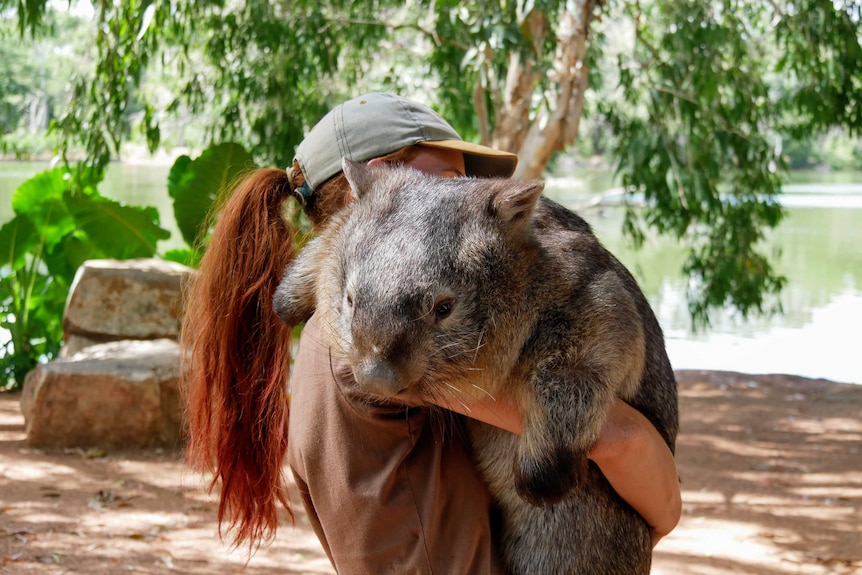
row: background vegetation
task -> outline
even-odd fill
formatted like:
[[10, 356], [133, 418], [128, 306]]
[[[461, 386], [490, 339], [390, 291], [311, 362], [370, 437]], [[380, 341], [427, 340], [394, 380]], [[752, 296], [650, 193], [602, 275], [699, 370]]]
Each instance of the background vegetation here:
[[[74, 269], [85, 257], [126, 257], [99, 243], [98, 224], [106, 214], [139, 239], [137, 255], [155, 252], [155, 240], [164, 233], [153, 210], [113, 206], [96, 191], [109, 161], [120, 158], [123, 142], [139, 141], [149, 148], [237, 143], [248, 153], [225, 146], [208, 151], [200, 161], [182, 157], [171, 174], [171, 192], [184, 238], [192, 239], [218, 192], [188, 184], [204, 164], [219, 185], [236, 170], [253, 163], [286, 166], [300, 137], [327, 110], [345, 98], [370, 90], [396, 91], [434, 105], [465, 137], [519, 153], [519, 177], [539, 177], [571, 149], [602, 156], [616, 168], [631, 205], [623, 227], [636, 244], [652, 228], [687, 247], [683, 267], [690, 280], [690, 311], [696, 324], [708, 325], [710, 309], [731, 304], [744, 315], [774, 312], [784, 280], [773, 268], [762, 239], [784, 215], [777, 199], [787, 166], [859, 167], [862, 88], [861, 3], [848, 0], [607, 0], [439, 0], [435, 2], [270, 0], [168, 2], [159, 0], [68, 2], [0, 0], [0, 150], [13, 157], [52, 150], [66, 167], [20, 187], [13, 200], [15, 217], [0, 230], [0, 319], [13, 335], [1, 360], [6, 374], [19, 383], [29, 364], [56, 354], [60, 309]], [[194, 264], [196, 253], [191, 249], [167, 256]]]

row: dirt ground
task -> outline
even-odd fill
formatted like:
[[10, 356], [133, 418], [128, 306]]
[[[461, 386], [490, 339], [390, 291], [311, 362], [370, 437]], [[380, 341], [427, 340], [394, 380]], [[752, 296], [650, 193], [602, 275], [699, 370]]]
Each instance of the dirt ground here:
[[[678, 371], [681, 395], [681, 427], [677, 455], [683, 491], [684, 510], [680, 526], [655, 548], [654, 575], [741, 573], [767, 575], [796, 574], [862, 574], [862, 386], [776, 375], [759, 376], [722, 372]], [[0, 394], [0, 573], [54, 575], [81, 573], [92, 575], [128, 573], [245, 574], [304, 574], [333, 573], [315, 538], [301, 514], [295, 527], [283, 526], [274, 543], [259, 550], [247, 564], [245, 551], [232, 551], [216, 536], [214, 498], [207, 494], [201, 479], [186, 470], [177, 451], [107, 453], [77, 450], [35, 450], [26, 447], [18, 394]]]

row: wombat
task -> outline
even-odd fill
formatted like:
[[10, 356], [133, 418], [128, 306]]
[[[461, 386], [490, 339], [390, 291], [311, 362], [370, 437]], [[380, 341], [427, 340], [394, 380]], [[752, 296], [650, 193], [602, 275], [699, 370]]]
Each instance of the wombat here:
[[274, 297], [275, 311], [288, 325], [296, 325], [317, 311], [334, 353], [343, 353], [351, 365], [357, 385], [372, 398], [409, 405], [426, 404], [429, 397], [446, 395], [457, 402], [478, 393], [513, 397], [523, 412], [524, 428], [522, 436], [470, 420], [471, 446], [500, 511], [494, 518], [505, 561], [511, 573], [645, 574], [650, 571], [651, 547], [647, 523], [615, 493], [587, 454], [597, 439], [615, 395], [625, 400], [649, 418], [673, 450], [678, 427], [677, 388], [658, 322], [632, 275], [599, 242], [584, 219], [542, 195], [542, 182], [503, 179], [437, 178], [405, 167], [359, 165], [345, 160], [344, 170], [355, 197], [289, 265]]

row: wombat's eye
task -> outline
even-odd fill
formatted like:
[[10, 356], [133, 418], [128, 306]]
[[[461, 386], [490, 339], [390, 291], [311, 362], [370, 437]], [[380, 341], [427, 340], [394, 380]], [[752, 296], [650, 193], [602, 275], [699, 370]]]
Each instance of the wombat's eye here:
[[454, 304], [453, 300], [447, 299], [440, 302], [438, 302], [434, 310], [435, 318], [438, 321], [442, 320], [448, 317], [452, 312]]
[[346, 303], [348, 307], [352, 308], [353, 306], [353, 299], [352, 294], [348, 292], [346, 295]]

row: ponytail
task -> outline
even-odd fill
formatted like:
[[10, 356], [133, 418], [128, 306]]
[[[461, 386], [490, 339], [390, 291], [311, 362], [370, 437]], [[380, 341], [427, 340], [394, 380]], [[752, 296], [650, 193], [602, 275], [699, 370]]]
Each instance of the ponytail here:
[[[271, 300], [287, 265], [295, 258], [295, 231], [282, 215], [283, 203], [306, 181], [297, 162], [289, 170], [259, 169], [245, 178], [224, 204], [194, 283], [188, 289], [181, 340], [184, 352], [182, 370], [189, 431], [188, 458], [194, 467], [213, 474], [210, 490], [220, 486], [218, 514], [219, 529], [226, 521], [236, 544], [248, 539], [252, 545], [273, 538], [278, 524], [278, 505], [283, 505], [293, 519], [286, 492], [282, 466], [287, 449], [289, 412], [287, 382], [293, 326], [284, 325], [274, 313]], [[332, 214], [343, 208], [351, 200], [350, 186], [341, 172], [320, 185], [310, 197], [300, 194], [304, 211], [316, 228], [322, 226]], [[416, 155], [416, 147], [407, 147], [380, 158], [387, 162], [404, 162]]]
[[220, 534], [225, 520], [236, 544], [248, 539], [252, 545], [274, 537], [278, 522], [278, 505], [283, 505], [293, 519], [286, 493], [282, 464], [287, 448], [288, 396], [287, 385], [292, 327], [284, 325], [272, 310], [272, 297], [287, 264], [295, 257], [294, 230], [282, 215], [282, 203], [292, 192], [291, 179], [283, 169], [258, 169], [243, 180], [224, 205], [198, 273], [188, 293], [182, 333], [184, 374], [189, 436], [188, 453], [192, 466], [212, 474], [211, 490], [220, 485], [218, 516]]

